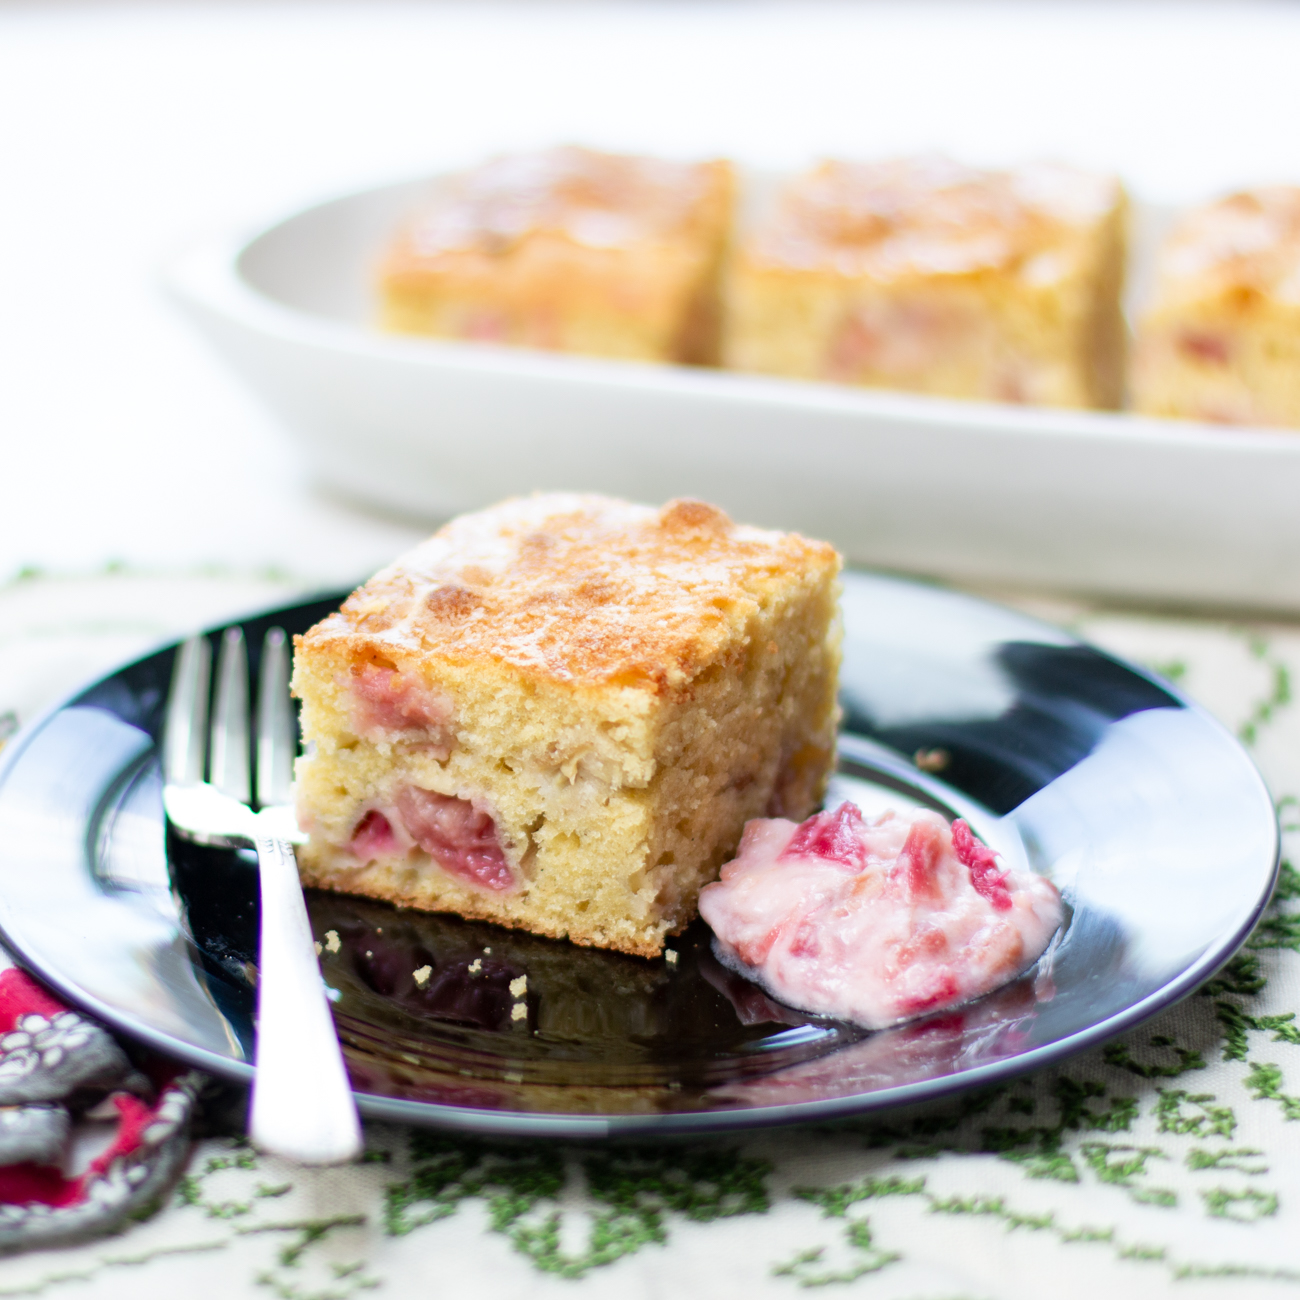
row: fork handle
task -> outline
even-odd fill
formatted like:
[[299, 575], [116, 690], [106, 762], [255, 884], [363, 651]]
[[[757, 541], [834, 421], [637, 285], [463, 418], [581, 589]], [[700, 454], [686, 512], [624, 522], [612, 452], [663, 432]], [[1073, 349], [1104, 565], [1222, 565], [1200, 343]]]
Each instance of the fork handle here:
[[276, 837], [269, 826], [257, 824], [255, 841], [259, 864], [261, 915], [257, 1030], [250, 1130], [253, 1143], [262, 1150], [308, 1165], [344, 1163], [360, 1154], [362, 1146], [359, 1122], [318, 963], [292, 846]]

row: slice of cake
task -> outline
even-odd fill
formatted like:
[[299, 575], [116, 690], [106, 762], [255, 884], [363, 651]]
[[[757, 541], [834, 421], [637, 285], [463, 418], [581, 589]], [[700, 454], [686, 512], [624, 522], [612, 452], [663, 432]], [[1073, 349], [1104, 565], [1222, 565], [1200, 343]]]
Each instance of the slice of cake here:
[[959, 397], [1070, 407], [1116, 407], [1122, 397], [1124, 336], [1120, 297], [1124, 271], [1126, 200], [1118, 180], [1052, 165], [1002, 172], [969, 169], [944, 160], [920, 159], [871, 164], [828, 162], [791, 182], [739, 251], [729, 291], [725, 362], [734, 369]]
[[657, 509], [594, 496], [550, 495], [512, 501], [455, 521], [370, 581], [296, 643], [294, 679], [308, 752], [298, 768], [299, 818], [311, 841], [298, 852], [304, 883], [499, 923], [648, 957], [695, 916], [698, 893], [733, 852], [747, 820], [763, 814], [804, 818], [817, 806], [833, 763], [839, 654], [837, 553], [822, 542], [735, 525], [711, 505], [682, 500]]
[[1144, 413], [1227, 423], [1300, 426], [1300, 188], [1278, 186], [1235, 194], [1187, 214], [1173, 229], [1158, 258], [1156, 291], [1138, 327], [1133, 383], [1134, 405]]
[[731, 165], [721, 161], [688, 164], [567, 147], [500, 158], [443, 182], [426, 208], [400, 231], [383, 260], [379, 275], [383, 325], [400, 332], [510, 344], [627, 359], [715, 364], [718, 354], [720, 269], [731, 229], [734, 185]]

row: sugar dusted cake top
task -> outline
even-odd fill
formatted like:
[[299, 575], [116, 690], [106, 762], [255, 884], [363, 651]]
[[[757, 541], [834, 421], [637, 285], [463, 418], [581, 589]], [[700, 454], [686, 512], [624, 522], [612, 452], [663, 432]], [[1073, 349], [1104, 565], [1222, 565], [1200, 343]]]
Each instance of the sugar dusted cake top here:
[[744, 623], [766, 597], [804, 576], [838, 570], [840, 560], [833, 547], [798, 536], [735, 525], [718, 508], [682, 499], [658, 509], [592, 495], [552, 494], [516, 499], [454, 521], [354, 592], [342, 607], [306, 633], [305, 646], [346, 640], [359, 652], [429, 653], [456, 662], [492, 661], [556, 680], [578, 684], [660, 688], [680, 686], [743, 633]]
[[623, 247], [648, 239], [673, 239], [689, 232], [702, 222], [702, 202], [725, 183], [726, 163], [689, 164], [644, 157], [610, 154], [571, 146], [502, 157], [445, 181], [425, 211], [410, 223], [393, 254], [394, 261], [420, 262], [463, 253], [501, 255], [529, 236], [548, 233], [595, 248]]
[[1300, 303], [1300, 187], [1274, 186], [1236, 193], [1187, 214], [1175, 227], [1161, 253], [1158, 269], [1162, 301], [1187, 300], [1237, 293], [1247, 295], [1258, 293], [1293, 303]]
[[785, 186], [770, 220], [759, 231], [749, 249], [751, 259], [796, 268], [887, 279], [922, 274], [957, 274], [1016, 267], [1072, 238], [1079, 229], [1100, 220], [1123, 199], [1117, 180], [1053, 164], [1039, 164], [1005, 172], [973, 169], [941, 158], [917, 158], [878, 163], [827, 162]]

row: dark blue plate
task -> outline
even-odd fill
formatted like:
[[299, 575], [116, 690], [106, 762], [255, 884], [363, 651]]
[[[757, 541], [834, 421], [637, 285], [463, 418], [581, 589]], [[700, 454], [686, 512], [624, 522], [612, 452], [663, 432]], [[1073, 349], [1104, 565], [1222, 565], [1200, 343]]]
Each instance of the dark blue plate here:
[[[361, 1109], [370, 1116], [491, 1133], [593, 1136], [714, 1130], [822, 1119], [928, 1099], [1039, 1068], [1116, 1035], [1184, 997], [1234, 953], [1266, 905], [1278, 868], [1278, 827], [1266, 788], [1243, 749], [1220, 725], [1162, 681], [1047, 626], [963, 595], [895, 579], [851, 573], [845, 581], [844, 719], [836, 793], [876, 809], [901, 800], [964, 816], [1009, 861], [1050, 875], [1067, 900], [1068, 921], [1042, 961], [1015, 983], [958, 1010], [873, 1034], [783, 1008], [714, 962], [702, 924], [678, 938], [676, 965], [587, 949], [451, 917], [415, 913], [341, 895], [309, 894], [314, 931], [340, 937], [322, 963]], [[168, 647], [101, 680], [27, 729], [0, 760], [0, 925], [10, 949], [65, 996], [126, 1033], [222, 1076], [250, 1075], [257, 908], [255, 865], [238, 853], [198, 848], [168, 838], [162, 813], [157, 745], [175, 647]], [[339, 603], [337, 596], [270, 612], [242, 623], [253, 648], [271, 624], [300, 632]], [[512, 1020], [509, 981], [528, 975], [528, 1019]], [[434, 974], [419, 988], [411, 972], [428, 964]]]

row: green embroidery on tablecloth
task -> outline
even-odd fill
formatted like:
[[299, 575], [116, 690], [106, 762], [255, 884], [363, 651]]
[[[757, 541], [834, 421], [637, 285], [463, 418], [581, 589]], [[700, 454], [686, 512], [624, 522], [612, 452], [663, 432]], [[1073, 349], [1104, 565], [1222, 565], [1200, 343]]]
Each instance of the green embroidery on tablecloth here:
[[[293, 1239], [277, 1249], [275, 1266], [256, 1273], [254, 1281], [283, 1300], [345, 1300], [380, 1284], [378, 1279], [366, 1276], [364, 1261], [348, 1266], [342, 1272], [330, 1265], [336, 1283], [324, 1289], [311, 1289], [300, 1283], [296, 1274], [309, 1250], [341, 1229], [363, 1227], [367, 1221], [365, 1214], [347, 1214], [326, 1217], [237, 1224], [232, 1231], [235, 1237], [292, 1234]], [[209, 1157], [198, 1172], [181, 1177], [176, 1187], [177, 1204], [196, 1209], [212, 1220], [239, 1220], [253, 1214], [260, 1204], [281, 1199], [293, 1190], [293, 1183], [274, 1184], [256, 1183], [249, 1200], [219, 1200], [207, 1194], [208, 1181], [226, 1171], [256, 1172], [260, 1167], [260, 1157], [243, 1139], [233, 1143], [229, 1154]]]
[[1160, 1048], [1172, 1048], [1177, 1060], [1175, 1064], [1154, 1063], [1146, 1064], [1136, 1061], [1132, 1056], [1129, 1048], [1123, 1043], [1110, 1043], [1103, 1051], [1103, 1058], [1107, 1064], [1123, 1069], [1144, 1079], [1161, 1078], [1175, 1078], [1191, 1070], [1206, 1069], [1206, 1064], [1200, 1052], [1180, 1047], [1167, 1036], [1157, 1035], [1147, 1040], [1150, 1046]]
[[1206, 1265], [1193, 1263], [1172, 1266], [1171, 1273], [1176, 1280], [1201, 1279], [1242, 1278], [1300, 1283], [1300, 1271], [1281, 1268], [1271, 1269], [1259, 1266], [1236, 1264]]
[[961, 1097], [950, 1110], [910, 1117], [904, 1120], [849, 1120], [822, 1127], [818, 1130], [838, 1135], [847, 1132], [863, 1133], [867, 1149], [893, 1148], [893, 1155], [899, 1159], [925, 1159], [950, 1149], [961, 1149], [951, 1145], [947, 1139], [969, 1119], [992, 1108], [1010, 1090], [1006, 1084], [973, 1090]]
[[1249, 947], [1256, 950], [1274, 948], [1283, 948], [1300, 952], [1300, 911], [1288, 913], [1275, 913], [1262, 919], [1248, 942]]
[[257, 1155], [245, 1144], [241, 1144], [242, 1149], [238, 1149], [230, 1155], [208, 1158], [201, 1173], [185, 1175], [177, 1182], [176, 1197], [181, 1204], [201, 1208], [208, 1218], [230, 1219], [249, 1214], [253, 1208], [252, 1201], [229, 1201], [219, 1202], [210, 1200], [204, 1195], [203, 1185], [212, 1175], [229, 1169], [254, 1170], [257, 1166]]
[[[1147, 1174], [1147, 1162], [1153, 1159], [1168, 1159], [1167, 1155], [1158, 1147], [1140, 1147], [1093, 1142], [1084, 1142], [1080, 1148], [1080, 1156], [1102, 1183], [1132, 1189], [1134, 1178]], [[1176, 1204], [1176, 1196], [1161, 1189], [1157, 1192], [1146, 1192], [1142, 1195], [1153, 1203], [1164, 1205]], [[1166, 1195], [1173, 1196], [1173, 1200], [1166, 1199]]]
[[[1300, 873], [1285, 857], [1280, 863], [1278, 880], [1272, 900], [1274, 905], [1284, 901], [1294, 901], [1300, 898]], [[1300, 831], [1300, 824], [1282, 826], [1284, 831]], [[1292, 806], [1300, 810], [1300, 802], [1293, 797], [1287, 796]], [[1279, 816], [1281, 807], [1279, 802]]]
[[1281, 864], [1278, 884], [1270, 906], [1247, 941], [1247, 951], [1240, 953], [1199, 991], [1214, 997], [1214, 1014], [1223, 1032], [1222, 1060], [1246, 1062], [1250, 1050], [1249, 1031], [1267, 1032], [1272, 1035], [1271, 1041], [1300, 1045], [1300, 1028], [1295, 1011], [1261, 1016], [1251, 1013], [1230, 997], [1249, 998], [1257, 995], [1268, 985], [1258, 953], [1273, 949], [1300, 951], [1300, 912], [1284, 911], [1280, 905], [1300, 897], [1300, 875], [1285, 859]]
[[269, 1272], [259, 1274], [255, 1280], [258, 1285], [266, 1287], [281, 1300], [347, 1300], [363, 1291], [372, 1290], [382, 1285], [381, 1279], [363, 1274], [364, 1263], [359, 1261], [349, 1264], [330, 1264], [330, 1271], [336, 1284], [325, 1288], [312, 1290]]
[[1092, 1081], [1079, 1082], [1061, 1075], [1055, 1082], [1053, 1090], [1061, 1106], [1061, 1115], [1059, 1125], [1061, 1129], [1112, 1132], [1127, 1131], [1138, 1116], [1138, 1099], [1130, 1095], [1111, 1096], [1111, 1106], [1096, 1112], [1087, 1103], [1092, 1100], [1107, 1097], [1105, 1085]]
[[929, 1209], [933, 1213], [976, 1215], [992, 1215], [1000, 1217], [1005, 1214], [1003, 1198], [997, 1197], [979, 1196], [967, 1197], [954, 1196], [942, 1199], [931, 1199]]
[[[995, 1154], [1022, 1167], [1027, 1177], [1068, 1182], [1080, 1182], [1078, 1171], [1070, 1155], [1061, 1149], [1067, 1133], [1082, 1131], [1120, 1132], [1128, 1130], [1139, 1112], [1137, 1099], [1128, 1095], [1108, 1096], [1105, 1085], [1093, 1080], [1078, 1081], [1062, 1075], [1053, 1080], [1051, 1092], [1058, 1103], [1059, 1113], [1056, 1125], [1022, 1125], [985, 1126], [980, 1131], [979, 1152]], [[1109, 1099], [1110, 1105], [1099, 1110], [1092, 1107], [1090, 1102]], [[1017, 1113], [1019, 1109], [1008, 1106], [1008, 1112]]]
[[1270, 1100], [1278, 1102], [1287, 1121], [1300, 1119], [1300, 1097], [1288, 1095], [1282, 1092], [1283, 1076], [1279, 1067], [1270, 1063], [1250, 1062], [1250, 1072], [1245, 1081], [1246, 1088], [1251, 1091], [1257, 1100]]
[[1246, 945], [1252, 950], [1281, 949], [1300, 951], [1300, 912], [1288, 912], [1281, 909], [1281, 903], [1300, 900], [1300, 874], [1286, 858], [1280, 863], [1278, 880], [1269, 909], [1252, 934]]
[[[1154, 1111], [1159, 1132], [1181, 1135], [1190, 1134], [1198, 1137], [1219, 1136], [1231, 1140], [1237, 1125], [1235, 1113], [1230, 1107], [1212, 1105], [1216, 1100], [1215, 1095], [1206, 1093], [1191, 1094], [1184, 1090], [1157, 1088], [1158, 1098]], [[1184, 1110], [1186, 1106], [1196, 1107], [1193, 1111]]]
[[[898, 1253], [878, 1250], [874, 1245], [868, 1220], [863, 1218], [849, 1221], [843, 1237], [857, 1257], [845, 1269], [816, 1271], [825, 1255], [825, 1247], [813, 1248], [799, 1253], [787, 1264], [772, 1266], [773, 1276], [792, 1276], [805, 1288], [853, 1281], [862, 1276], [879, 1271], [903, 1257]], [[887, 1197], [906, 1197], [924, 1195], [925, 1179], [907, 1179], [891, 1176], [886, 1178], [867, 1177], [858, 1183], [823, 1189], [800, 1187], [792, 1188], [792, 1196], [816, 1204], [822, 1209], [824, 1218], [846, 1218], [850, 1207], [863, 1201]]]
[[1248, 1029], [1252, 1028], [1251, 1019], [1237, 1004], [1219, 1000], [1214, 1005], [1215, 1014], [1223, 1030], [1222, 1060], [1227, 1061], [1245, 1061], [1249, 1050]]
[[277, 1251], [277, 1267], [261, 1271], [255, 1277], [256, 1284], [269, 1290], [281, 1300], [348, 1300], [359, 1293], [380, 1286], [381, 1280], [364, 1274], [364, 1262], [359, 1262], [341, 1267], [330, 1265], [337, 1284], [323, 1289], [307, 1290], [292, 1272], [300, 1266], [307, 1251], [340, 1229], [363, 1227], [368, 1217], [360, 1214], [342, 1214], [329, 1217], [250, 1225], [237, 1228], [238, 1235], [245, 1236], [275, 1233], [295, 1233], [297, 1238]]
[[1251, 952], [1241, 952], [1233, 958], [1212, 978], [1200, 987], [1198, 993], [1203, 996], [1217, 996], [1223, 994], [1246, 996], [1257, 994], [1267, 985], [1267, 979], [1262, 971], [1260, 958]]
[[1066, 1243], [1110, 1243], [1114, 1242], [1115, 1228], [1098, 1229], [1087, 1225], [1074, 1229], [1060, 1231], [1061, 1240]]
[[1279, 1207], [1278, 1197], [1274, 1194], [1248, 1189], [1237, 1191], [1221, 1188], [1200, 1192], [1210, 1217], [1231, 1219], [1240, 1222], [1254, 1222], [1261, 1218], [1275, 1216]]
[[1174, 684], [1179, 683], [1186, 675], [1189, 668], [1185, 660], [1175, 658], [1170, 660], [1156, 661], [1147, 664], [1151, 670]]
[[1122, 1259], [1130, 1259], [1145, 1262], [1163, 1262], [1166, 1258], [1167, 1252], [1164, 1247], [1158, 1247], [1140, 1243], [1136, 1243], [1120, 1248], [1117, 1252], [1118, 1257]]
[[1252, 1175], [1268, 1173], [1268, 1165], [1245, 1162], [1261, 1156], [1265, 1153], [1256, 1148], [1243, 1148], [1229, 1149], [1217, 1152], [1210, 1152], [1194, 1147], [1187, 1155], [1186, 1164], [1189, 1170], [1232, 1170]]
[[795, 1197], [818, 1205], [827, 1217], [844, 1217], [851, 1206], [862, 1201], [884, 1197], [921, 1195], [925, 1190], [925, 1178], [906, 1179], [896, 1176], [884, 1178], [868, 1177], [858, 1183], [823, 1189], [803, 1187], [793, 1187], [791, 1194]]
[[[492, 1230], [501, 1233], [541, 1271], [578, 1279], [594, 1268], [607, 1265], [648, 1245], [667, 1242], [667, 1218], [673, 1214], [698, 1222], [767, 1211], [771, 1205], [765, 1181], [772, 1168], [767, 1161], [745, 1157], [732, 1148], [621, 1147], [579, 1157], [560, 1148], [538, 1145], [492, 1146], [483, 1142], [417, 1133], [411, 1136], [412, 1175], [388, 1188], [385, 1227], [391, 1235], [402, 1235], [456, 1212], [462, 1202], [473, 1197], [485, 1201]], [[562, 1250], [562, 1214], [555, 1205], [571, 1179], [582, 1178], [591, 1207], [584, 1251], [574, 1254]]]
[[107, 1257], [88, 1268], [62, 1271], [50, 1274], [33, 1283], [11, 1287], [0, 1287], [0, 1297], [21, 1297], [42, 1295], [52, 1288], [72, 1283], [84, 1283], [92, 1281], [103, 1273], [122, 1268], [139, 1268], [162, 1258], [210, 1253], [225, 1249], [228, 1243], [223, 1240], [175, 1246], [162, 1247], [134, 1255]]
[[1002, 1159], [1020, 1166], [1026, 1177], [1033, 1179], [1047, 1179], [1078, 1184], [1080, 1176], [1072, 1158], [1068, 1153], [1053, 1149], [1036, 1151], [1004, 1151], [998, 1153]]
[[903, 1257], [898, 1253], [878, 1250], [874, 1245], [868, 1219], [854, 1221], [846, 1230], [845, 1239], [859, 1254], [858, 1258], [845, 1269], [816, 1272], [825, 1254], [824, 1247], [817, 1247], [797, 1253], [793, 1259], [782, 1265], [774, 1265], [771, 1270], [773, 1276], [794, 1278], [804, 1289], [854, 1281], [866, 1275], [879, 1272]]
[[[1211, 1264], [1175, 1260], [1167, 1247], [1146, 1242], [1119, 1240], [1117, 1228], [1082, 1224], [1071, 1228], [1059, 1223], [1055, 1211], [1033, 1213], [1010, 1209], [1004, 1197], [977, 1195], [938, 1197], [925, 1188], [923, 1179], [906, 1180], [867, 1178], [857, 1183], [831, 1188], [797, 1188], [795, 1196], [821, 1206], [824, 1218], [849, 1219], [843, 1238], [847, 1244], [873, 1253], [842, 1268], [825, 1267], [826, 1246], [810, 1247], [771, 1268], [773, 1276], [792, 1278], [805, 1288], [847, 1282], [905, 1259], [903, 1254], [876, 1246], [866, 1218], [850, 1218], [849, 1211], [854, 1204], [884, 1196], [908, 1196], [923, 1200], [929, 1213], [988, 1219], [1000, 1223], [1007, 1232], [1021, 1230], [1052, 1233], [1062, 1244], [1092, 1244], [1110, 1246], [1117, 1259], [1143, 1264], [1164, 1264], [1172, 1277], [1251, 1276], [1300, 1283], [1300, 1273], [1231, 1263]], [[1120, 1147], [1090, 1141], [1082, 1145], [1090, 1165], [1103, 1169], [1103, 1180], [1125, 1187], [1138, 1203], [1173, 1208], [1177, 1195], [1167, 1189], [1133, 1189], [1132, 1180], [1143, 1173], [1148, 1160], [1165, 1156], [1157, 1147]], [[1275, 1194], [1248, 1190], [1236, 1192], [1221, 1188], [1202, 1193], [1209, 1213], [1247, 1223], [1276, 1214], [1279, 1204]]]
[[1238, 735], [1246, 745], [1255, 745], [1260, 729], [1273, 721], [1279, 711], [1290, 703], [1292, 698], [1289, 667], [1284, 660], [1272, 655], [1269, 642], [1257, 634], [1251, 633], [1248, 642], [1251, 655], [1261, 662], [1270, 672], [1270, 692], [1254, 705], [1247, 719], [1238, 729]]

